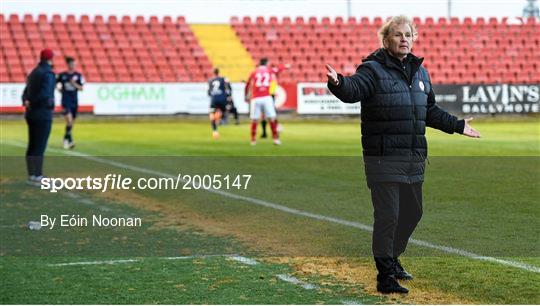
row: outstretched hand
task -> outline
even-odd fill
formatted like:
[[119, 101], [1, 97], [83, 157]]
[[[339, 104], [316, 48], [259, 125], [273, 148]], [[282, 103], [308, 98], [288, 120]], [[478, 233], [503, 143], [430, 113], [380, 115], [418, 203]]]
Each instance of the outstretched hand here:
[[473, 120], [472, 116], [471, 118], [464, 119], [465, 123], [463, 134], [464, 135], [470, 137], [476, 138], [480, 138], [481, 136], [481, 134], [475, 129], [469, 125], [469, 122]]
[[326, 69], [327, 67], [328, 73], [327, 71], [328, 82], [335, 86], [339, 85], [339, 80], [337, 72], [333, 69], [333, 67], [328, 64], [326, 64]]

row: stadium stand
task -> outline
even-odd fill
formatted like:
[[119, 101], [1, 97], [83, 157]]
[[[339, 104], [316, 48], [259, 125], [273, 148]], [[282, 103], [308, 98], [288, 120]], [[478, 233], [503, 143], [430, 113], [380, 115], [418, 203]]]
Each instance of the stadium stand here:
[[[540, 52], [540, 26], [532, 17], [522, 24], [511, 24], [504, 20], [478, 18], [474, 22], [470, 17], [463, 20], [440, 18], [436, 21], [429, 17], [424, 20], [417, 18], [413, 19], [419, 28], [419, 36], [414, 48], [414, 53], [425, 58], [424, 64], [429, 70], [434, 83], [443, 84], [470, 83], [540, 83]], [[353, 73], [363, 57], [380, 46], [376, 33], [383, 21], [379, 16], [371, 20], [365, 17], [360, 19], [352, 18], [345, 20], [339, 17], [333, 20], [326, 18], [319, 20], [313, 17], [306, 20], [300, 16], [294, 20], [285, 16], [280, 22], [277, 17], [271, 17], [267, 20], [257, 16], [253, 21], [250, 17], [231, 17], [231, 24], [243, 43], [254, 58], [269, 57], [271, 61], [280, 63], [287, 62], [293, 64], [293, 69], [280, 75], [280, 81], [320, 81], [326, 79], [324, 69], [321, 69], [323, 63], [330, 63], [341, 72], [348, 74]]]
[[[39, 51], [46, 46], [56, 51], [55, 71], [66, 69], [62, 56], [73, 56], [78, 60], [79, 68], [89, 82], [204, 82], [210, 77], [212, 62], [208, 56], [217, 52], [205, 49], [200, 45], [213, 46], [212, 42], [200, 43], [184, 17], [162, 19], [124, 16], [120, 18], [82, 15], [78, 20], [72, 14], [63, 18], [58, 15], [48, 16], [14, 15], [6, 16], [0, 14], [0, 60], [0, 82], [24, 82], [26, 74], [35, 66]], [[461, 20], [440, 18], [436, 20], [429, 17], [423, 20], [414, 18], [419, 27], [419, 37], [413, 50], [416, 54], [425, 57], [424, 64], [429, 70], [434, 83], [443, 84], [468, 83], [540, 83], [540, 24], [533, 19], [529, 19], [520, 24], [512, 24], [504, 20], [478, 18], [474, 20], [467, 18]], [[383, 22], [382, 18], [324, 18], [269, 18], [231, 17], [231, 26], [239, 40], [249, 53], [244, 56], [239, 51], [224, 60], [238, 58], [238, 63], [229, 63], [235, 71], [249, 70], [246, 63], [253, 63], [262, 57], [269, 57], [274, 64], [291, 63], [293, 68], [280, 74], [280, 82], [322, 81], [326, 79], [323, 63], [331, 63], [341, 72], [349, 74], [354, 72], [362, 57], [379, 47], [376, 31]]]
[[155, 16], [146, 20], [140, 16], [133, 20], [126, 15], [119, 20], [113, 15], [106, 19], [102, 16], [96, 16], [92, 21], [87, 15], [82, 15], [79, 20], [69, 14], [64, 20], [58, 15], [54, 15], [49, 19], [44, 15], [39, 15], [36, 21], [31, 15], [24, 15], [21, 20], [18, 15], [10, 15], [6, 21], [4, 15], [0, 15], [1, 29], [1, 56], [0, 75], [2, 82], [23, 82], [27, 73], [34, 67], [40, 50], [45, 47], [51, 48], [56, 52], [55, 70], [60, 71], [66, 68], [62, 56], [72, 56], [77, 59], [79, 67], [89, 82], [195, 82], [206, 81], [213, 67], [182, 16], [174, 20], [167, 16], [160, 22]]

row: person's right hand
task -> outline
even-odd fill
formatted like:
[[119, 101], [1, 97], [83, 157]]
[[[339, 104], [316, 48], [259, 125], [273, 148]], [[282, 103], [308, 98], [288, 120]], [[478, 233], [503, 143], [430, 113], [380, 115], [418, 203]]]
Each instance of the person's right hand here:
[[339, 85], [339, 80], [337, 72], [328, 64], [326, 64], [326, 67], [328, 71], [327, 73], [328, 81], [331, 84], [335, 86]]
[[30, 110], [30, 101], [26, 100], [24, 102], [24, 107], [27, 109], [25, 110]]

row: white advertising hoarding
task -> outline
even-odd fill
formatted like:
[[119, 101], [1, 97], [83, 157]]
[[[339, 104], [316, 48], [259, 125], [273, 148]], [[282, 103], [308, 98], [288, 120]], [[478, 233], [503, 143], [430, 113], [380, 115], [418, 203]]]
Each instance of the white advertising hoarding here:
[[[25, 83], [0, 83], [0, 106], [3, 108], [19, 107], [22, 106], [22, 102], [21, 97], [25, 87]], [[93, 103], [82, 98], [86, 92], [82, 92], [80, 96], [79, 103], [80, 106], [91, 106]], [[60, 107], [61, 104], [61, 94], [57, 91], [55, 94], [55, 104]], [[85, 85], [85, 89], [87, 88]]]
[[0, 83], [0, 97], [1, 107], [17, 107], [22, 105], [21, 97], [24, 90], [25, 84], [23, 83]]
[[297, 110], [298, 114], [360, 114], [360, 103], [349, 104], [342, 102], [333, 95], [328, 89], [326, 83], [298, 83], [297, 88], [298, 91], [297, 96]]
[[[197, 114], [207, 114], [209, 108], [210, 100], [207, 94], [207, 83], [96, 83], [94, 84], [88, 84], [90, 88], [84, 98], [90, 101], [94, 101], [94, 113], [98, 115], [123, 115], [174, 114], [178, 113]], [[243, 88], [243, 84], [232, 84], [234, 101], [237, 108], [240, 113], [247, 113], [248, 106], [244, 101]]]

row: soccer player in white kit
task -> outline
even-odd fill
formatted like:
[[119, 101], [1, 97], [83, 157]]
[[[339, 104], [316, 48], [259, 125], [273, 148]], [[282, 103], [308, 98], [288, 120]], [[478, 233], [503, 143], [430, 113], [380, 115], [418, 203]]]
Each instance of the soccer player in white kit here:
[[259, 66], [252, 72], [247, 81], [245, 89], [245, 94], [247, 102], [250, 103], [250, 119], [252, 120], [251, 129], [251, 144], [256, 145], [256, 131], [261, 114], [264, 114], [265, 118], [269, 120], [273, 138], [274, 145], [281, 145], [277, 131], [276, 112], [273, 102], [273, 99], [271, 95], [272, 89], [276, 87], [276, 82], [274, 73], [268, 66], [268, 59], [262, 58], [260, 61]]

